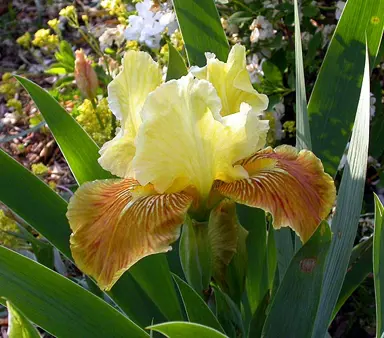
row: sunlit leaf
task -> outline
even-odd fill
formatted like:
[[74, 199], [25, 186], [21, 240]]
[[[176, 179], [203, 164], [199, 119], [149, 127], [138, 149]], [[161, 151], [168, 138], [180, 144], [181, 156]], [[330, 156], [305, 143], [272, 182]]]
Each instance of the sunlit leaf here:
[[328, 257], [323, 282], [323, 288], [317, 316], [314, 328], [314, 337], [324, 337], [326, 332], [343, 283], [344, 278], [347, 271], [349, 260], [351, 254], [356, 233], [362, 205], [367, 165], [368, 152], [370, 110], [369, 62], [367, 54], [362, 88], [354, 126], [346, 163], [344, 169], [337, 200], [335, 217], [332, 220], [332, 231], [334, 234], [330, 251]]
[[274, 298], [265, 322], [262, 337], [277, 337], [311, 337], [313, 326], [322, 289], [322, 278], [327, 255], [331, 242], [331, 233], [330, 228], [326, 222], [322, 222], [309, 240], [299, 250], [293, 258], [286, 272], [278, 290]]
[[206, 62], [204, 52], [210, 52], [216, 54], [217, 58], [222, 61], [226, 61], [229, 51], [229, 47], [225, 33], [222, 27], [218, 13], [215, 4], [213, 0], [204, 1], [188, 0], [173, 0], [174, 6], [186, 49], [189, 65], [204, 66]]
[[381, 338], [384, 333], [384, 308], [383, 310], [384, 302], [384, 263], [383, 259], [384, 255], [384, 234], [383, 230], [384, 222], [384, 207], [382, 203], [377, 195], [375, 195], [375, 226], [373, 248], [373, 267], [375, 288], [376, 310], [376, 336]]
[[335, 174], [345, 147], [350, 137], [354, 119], [354, 114], [358, 106], [358, 100], [362, 82], [362, 75], [364, 70], [366, 41], [367, 41], [371, 64], [373, 65], [378, 52], [383, 33], [384, 23], [384, 2], [375, 0], [348, 0], [330, 44], [316, 81], [308, 106], [310, 121], [313, 151], [322, 161], [327, 172], [331, 174]]
[[109, 337], [119, 335], [129, 337], [148, 337], [148, 335], [133, 322], [102, 300], [69, 280], [37, 263], [0, 246], [0, 295], [12, 303], [30, 320], [40, 326], [53, 335], [60, 337], [66, 337], [70, 331], [72, 337], [95, 337], [100, 336]]

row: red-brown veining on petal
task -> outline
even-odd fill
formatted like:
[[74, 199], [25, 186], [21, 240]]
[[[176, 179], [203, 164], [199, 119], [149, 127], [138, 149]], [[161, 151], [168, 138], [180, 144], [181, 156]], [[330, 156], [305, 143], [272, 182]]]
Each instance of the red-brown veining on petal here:
[[231, 198], [240, 203], [262, 208], [272, 213], [274, 220], [274, 227], [279, 228], [285, 226], [289, 226], [297, 232], [304, 242], [308, 240], [321, 220], [327, 216], [335, 200], [335, 188], [332, 178], [324, 172], [321, 162], [312, 152], [305, 150], [298, 152], [291, 146], [281, 146], [273, 150], [269, 147], [238, 163], [244, 167], [249, 173], [249, 178], [229, 183], [225, 183], [220, 181], [216, 182], [214, 187], [224, 196]]
[[[184, 192], [158, 195], [154, 193], [154, 189], [141, 189], [140, 193], [135, 195], [135, 189], [140, 188], [138, 182], [132, 179], [124, 180], [112, 180], [98, 181], [87, 183], [80, 187], [70, 202], [67, 215], [73, 232], [71, 236], [71, 249], [75, 261], [81, 270], [95, 278], [102, 289], [110, 289], [121, 275], [125, 271], [143, 257], [168, 250], [170, 244], [178, 238], [181, 225], [193, 198]], [[147, 191], [147, 195], [143, 195], [143, 190]]]

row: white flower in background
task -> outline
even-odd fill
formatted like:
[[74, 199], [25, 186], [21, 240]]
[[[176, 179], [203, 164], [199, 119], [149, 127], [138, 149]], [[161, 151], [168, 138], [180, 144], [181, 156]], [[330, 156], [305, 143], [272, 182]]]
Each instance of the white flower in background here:
[[304, 49], [308, 49], [309, 43], [313, 36], [313, 35], [308, 32], [303, 32], [301, 33], [302, 45]]
[[283, 102], [278, 102], [280, 103], [275, 104], [273, 108], [277, 114], [280, 120], [284, 115], [285, 113], [285, 104], [284, 106]]
[[247, 66], [246, 66], [248, 73], [249, 73], [252, 84], [261, 82], [260, 77], [261, 79], [264, 75], [264, 74], [261, 67], [263, 60], [260, 62], [259, 56], [256, 54], [254, 54], [247, 57]]
[[371, 120], [375, 115], [376, 108], [375, 106], [376, 102], [376, 98], [373, 93], [370, 93], [370, 114]]
[[260, 40], [265, 40], [273, 37], [274, 36], [274, 32], [272, 24], [263, 16], [259, 16], [255, 19], [254, 19], [250, 27], [252, 31], [250, 38], [251, 43], [255, 43], [259, 41]]
[[100, 46], [102, 50], [107, 49], [105, 48], [110, 47], [114, 44], [118, 46], [119, 47], [123, 44], [124, 40], [124, 32], [125, 26], [123, 25], [117, 25], [116, 28], [109, 28], [105, 29], [104, 33], [99, 37]]
[[335, 16], [336, 20], [339, 20], [340, 18], [346, 3], [345, 1], [339, 1], [336, 3], [336, 7]]
[[19, 114], [15, 112], [10, 112], [12, 113], [5, 113], [3, 118], [1, 120], [0, 118], [0, 123], [4, 125], [13, 125], [19, 120], [20, 116]]
[[155, 5], [152, 0], [144, 0], [144, 1], [136, 4], [137, 15], [132, 15], [128, 17], [129, 24], [124, 33], [126, 39], [138, 41], [141, 43], [145, 43], [149, 48], [159, 48], [160, 46], [161, 35], [166, 29], [169, 36], [177, 29], [177, 24], [175, 14], [168, 3], [162, 4], [160, 7]]
[[315, 32], [321, 31], [323, 40], [322, 47], [325, 47], [328, 43], [329, 42], [336, 27], [336, 25], [324, 25], [324, 26], [320, 28]]

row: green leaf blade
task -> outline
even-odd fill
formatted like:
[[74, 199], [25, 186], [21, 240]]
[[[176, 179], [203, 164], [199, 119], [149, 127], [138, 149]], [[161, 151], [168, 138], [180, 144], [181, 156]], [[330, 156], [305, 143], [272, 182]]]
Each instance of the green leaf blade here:
[[30, 321], [27, 319], [15, 305], [8, 301], [7, 300], [6, 304], [8, 311], [8, 338], [40, 338], [40, 334]]
[[166, 81], [168, 81], [174, 79], [178, 79], [182, 77], [183, 76], [188, 74], [188, 71], [182, 56], [180, 54], [173, 45], [172, 43], [168, 42], [169, 56], [168, 68], [167, 70]]
[[374, 232], [373, 253], [373, 261], [374, 283], [375, 287], [376, 309], [376, 337], [382, 337], [384, 330], [383, 323], [384, 325], [384, 311], [383, 307], [384, 303], [384, 262], [382, 258], [384, 257], [384, 239], [383, 241], [384, 234], [383, 230], [384, 222], [384, 207], [377, 195], [375, 195], [375, 228]]
[[331, 233], [330, 228], [326, 222], [322, 222], [309, 240], [299, 250], [293, 258], [288, 268], [277, 292], [275, 296], [265, 323], [262, 336], [270, 338], [279, 337], [310, 337], [312, 332], [314, 320], [316, 316], [317, 308], [319, 302], [322, 284], [322, 278], [327, 255], [331, 242]]
[[169, 322], [150, 326], [146, 329], [150, 329], [161, 333], [170, 338], [197, 338], [195, 337], [204, 338], [223, 338], [228, 337], [218, 331], [208, 327], [199, 324], [186, 322]]
[[349, 139], [354, 119], [353, 113], [357, 109], [362, 80], [361, 75], [364, 71], [366, 38], [367, 39], [371, 65], [378, 52], [384, 28], [384, 2], [375, 0], [349, 0], [346, 5], [333, 37], [322, 65], [309, 102], [308, 109], [310, 120], [313, 151], [322, 161], [327, 172], [332, 175], [336, 173], [340, 158]]
[[140, 286], [154, 302], [164, 316], [169, 320], [182, 320], [184, 319], [171, 276], [165, 254], [156, 254], [144, 258], [137, 264], [128, 271]]
[[301, 40], [300, 23], [298, 11], [298, 4], [297, 0], [294, 0], [294, 10], [295, 32], [295, 57], [296, 79], [296, 148], [300, 150], [303, 149], [312, 149], [309, 122], [307, 106], [305, 83], [304, 72], [303, 57]]
[[98, 153], [99, 148], [96, 144], [81, 127], [50, 94], [40, 87], [29, 80], [15, 75], [17, 79], [28, 92], [36, 104], [52, 132], [71, 170], [79, 184], [93, 180], [111, 178], [111, 174], [103, 169], [98, 163], [99, 154]]
[[0, 246], [0, 295], [14, 303], [27, 318], [55, 336], [66, 337], [70, 331], [72, 337], [78, 337], [103, 336], [108, 337], [116, 335], [121, 335], [129, 337], [148, 337], [148, 335], [133, 322], [100, 299], [69, 280], [37, 263]]
[[0, 200], [44, 236], [66, 256], [71, 259], [71, 254], [69, 246], [70, 229], [65, 215], [67, 210], [67, 203], [47, 185], [0, 149], [0, 164], [1, 168], [0, 183]]
[[179, 25], [186, 48], [189, 65], [204, 66], [206, 63], [205, 52], [211, 52], [215, 54], [219, 60], [226, 61], [229, 50], [228, 42], [220, 21], [220, 18], [213, 0], [173, 0], [173, 3]]
[[247, 295], [250, 308], [252, 314], [255, 312], [263, 298], [269, 287], [267, 257], [267, 233], [265, 216], [265, 212], [260, 209], [252, 208], [242, 205], [236, 205], [237, 213], [240, 224], [249, 232], [246, 241], [248, 258], [246, 284]]
[[347, 273], [344, 280], [343, 284], [335, 309], [334, 309], [332, 318], [334, 318], [340, 309], [346, 301], [365, 279], [373, 270], [373, 251], [372, 247], [373, 237], [371, 237], [364, 242], [359, 244], [354, 247], [351, 255]]
[[172, 275], [178, 287], [184, 303], [185, 308], [189, 321], [210, 327], [217, 330], [217, 331], [224, 332], [219, 322], [210, 309], [196, 291], [179, 277], [175, 275]]
[[[35, 102], [44, 117], [58, 144], [74, 176], [79, 184], [98, 179], [112, 178], [113, 176], [99, 165], [98, 160], [99, 156], [98, 147], [90, 137], [81, 127], [60, 105], [48, 92], [32, 82], [21, 77], [17, 77], [18, 81], [25, 87]], [[182, 319], [181, 309], [166, 260], [160, 257], [147, 257], [136, 264], [134, 268], [136, 279], [140, 285], [153, 301], [168, 320], [177, 320]], [[46, 208], [45, 204], [35, 197], [33, 190], [30, 190], [30, 197], [34, 202], [35, 210], [28, 208], [28, 212], [23, 215], [32, 220], [30, 224], [34, 227], [63, 252], [67, 257], [71, 257], [69, 246], [70, 229], [65, 215], [67, 206], [65, 202], [61, 202], [60, 207], [56, 205], [52, 206], [57, 211], [55, 220], [55, 213], [51, 213], [52, 218], [50, 223], [39, 218], [42, 224], [35, 221], [37, 210]], [[18, 168], [20, 174], [18, 178], [19, 182], [15, 182], [15, 177], [9, 171], [9, 183], [4, 179], [1, 184], [7, 184], [7, 191], [12, 190], [12, 185], [16, 184], [19, 189], [14, 189], [13, 194], [17, 200], [13, 200], [13, 206], [17, 205], [19, 211], [25, 208], [25, 199], [20, 199], [20, 193], [23, 189], [21, 184], [24, 178], [41, 188], [41, 180], [37, 185], [35, 177], [24, 169]], [[133, 306], [126, 297], [126, 290], [119, 288], [112, 292], [113, 297], [118, 299], [115, 301], [130, 312]], [[145, 280], [156, 280], [162, 288], [162, 293], [154, 292], [153, 286], [148, 283], [144, 283]], [[55, 194], [52, 190], [44, 189], [45, 202]], [[155, 262], [152, 268], [148, 268], [148, 261]], [[60, 222], [58, 227], [52, 227], [56, 222]], [[52, 233], [59, 230], [60, 234]], [[6, 192], [3, 198], [8, 198]], [[42, 211], [43, 216], [48, 212]], [[58, 199], [53, 198], [53, 202]]]
[[369, 136], [370, 106], [369, 65], [368, 54], [367, 54], [362, 88], [350, 145], [338, 195], [335, 215], [332, 221], [332, 230], [335, 235], [333, 239], [328, 259], [323, 281], [323, 291], [320, 302], [315, 324], [313, 337], [323, 338], [326, 332], [339, 296], [342, 285], [347, 269], [355, 238], [362, 205], [367, 165]]

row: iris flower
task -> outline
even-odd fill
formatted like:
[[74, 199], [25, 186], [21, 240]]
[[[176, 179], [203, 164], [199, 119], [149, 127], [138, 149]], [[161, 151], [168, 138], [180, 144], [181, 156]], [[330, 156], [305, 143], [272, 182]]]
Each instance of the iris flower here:
[[158, 66], [147, 53], [130, 51], [125, 54], [122, 71], [110, 84], [108, 90], [110, 108], [122, 124], [115, 138], [102, 146], [99, 162], [103, 168], [121, 178], [88, 182], [80, 187], [70, 201], [67, 214], [72, 231], [71, 248], [74, 259], [80, 269], [95, 278], [102, 289], [110, 289], [123, 273], [143, 257], [171, 250], [170, 244], [178, 239], [181, 226], [187, 216], [199, 222], [208, 220], [212, 211], [219, 210], [222, 203], [231, 204], [235, 202], [264, 209], [272, 214], [274, 228], [291, 227], [304, 242], [308, 240], [321, 220], [327, 216], [335, 198], [335, 188], [331, 177], [324, 172], [321, 162], [312, 152], [305, 150], [299, 152], [293, 147], [264, 148], [269, 123], [260, 119], [260, 114], [268, 105], [267, 97], [258, 93], [252, 86], [246, 68], [244, 47], [236, 44], [230, 51], [227, 62], [221, 62], [211, 54], [207, 54], [207, 66], [203, 68], [192, 68], [190, 73], [182, 78], [164, 83]]

